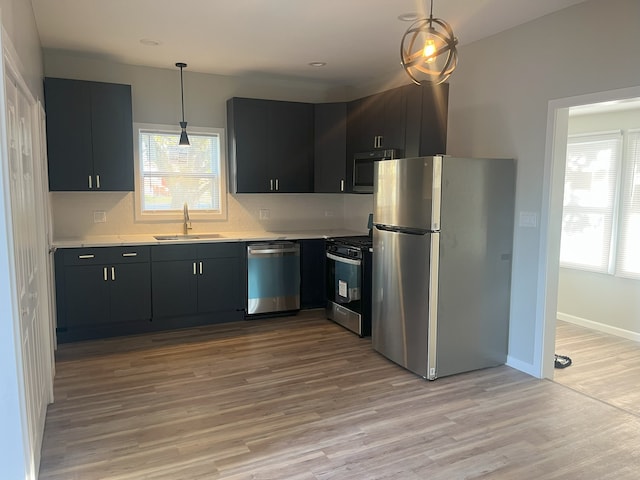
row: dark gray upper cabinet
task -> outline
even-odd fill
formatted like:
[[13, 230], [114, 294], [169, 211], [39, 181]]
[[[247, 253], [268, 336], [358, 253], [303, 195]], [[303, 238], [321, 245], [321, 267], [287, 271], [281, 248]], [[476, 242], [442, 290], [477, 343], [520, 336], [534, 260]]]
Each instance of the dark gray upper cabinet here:
[[44, 83], [47, 127], [47, 139], [49, 170], [49, 188], [53, 191], [134, 191], [132, 110], [131, 87], [127, 85], [54, 78], [46, 78]]
[[447, 133], [449, 84], [442, 84], [435, 86], [428, 86], [422, 87], [422, 100], [421, 102], [422, 110], [418, 151], [418, 156], [427, 156], [447, 153]]
[[343, 102], [314, 104], [314, 192], [319, 193], [341, 193], [346, 191], [346, 133], [347, 103]]
[[404, 148], [406, 121], [406, 99], [402, 87], [365, 97], [349, 102], [348, 107], [347, 134], [348, 155], [351, 159], [355, 153], [364, 152], [380, 149], [396, 149], [401, 152]]
[[277, 101], [234, 97], [227, 101], [227, 125], [230, 172], [230, 190], [236, 193], [304, 193], [313, 192], [313, 132], [313, 104]]

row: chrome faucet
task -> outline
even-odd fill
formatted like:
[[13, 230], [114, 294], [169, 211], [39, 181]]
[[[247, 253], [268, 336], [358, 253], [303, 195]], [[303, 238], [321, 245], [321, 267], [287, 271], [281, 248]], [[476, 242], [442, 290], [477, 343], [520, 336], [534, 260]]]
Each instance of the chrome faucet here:
[[190, 220], [187, 202], [185, 202], [183, 206], [183, 215], [184, 219], [183, 226], [183, 231], [184, 235], [188, 235], [188, 231], [192, 229], [192, 225]]

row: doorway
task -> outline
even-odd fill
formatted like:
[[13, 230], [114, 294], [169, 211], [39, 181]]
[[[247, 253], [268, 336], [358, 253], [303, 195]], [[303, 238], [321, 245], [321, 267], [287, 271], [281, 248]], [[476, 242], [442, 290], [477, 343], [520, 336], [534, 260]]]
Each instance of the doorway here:
[[633, 184], [632, 151], [637, 143], [640, 126], [640, 99], [628, 99], [573, 107], [569, 108], [568, 146], [565, 164], [563, 220], [559, 270], [556, 335], [556, 353], [572, 358], [571, 368], [554, 369], [554, 381], [579, 392], [618, 407], [636, 415], [640, 415], [640, 395], [627, 379], [640, 375], [640, 335], [637, 320], [640, 316], [637, 300], [640, 296], [640, 282], [636, 279], [624, 278], [625, 264], [624, 247], [637, 244], [637, 240], [624, 242], [624, 219], [629, 217], [626, 212], [624, 199], [631, 193], [627, 186]]
[[541, 257], [542, 265], [539, 278], [538, 309], [536, 332], [536, 339], [541, 348], [537, 349], [537, 363], [540, 367], [541, 377], [554, 379], [554, 355], [556, 347], [556, 316], [558, 308], [559, 262], [565, 171], [569, 117], [569, 113], [572, 108], [604, 103], [627, 102], [631, 99], [640, 97], [640, 87], [632, 87], [624, 89], [549, 101], [547, 123], [547, 145], [545, 155], [545, 169], [543, 198], [544, 203], [541, 214]]

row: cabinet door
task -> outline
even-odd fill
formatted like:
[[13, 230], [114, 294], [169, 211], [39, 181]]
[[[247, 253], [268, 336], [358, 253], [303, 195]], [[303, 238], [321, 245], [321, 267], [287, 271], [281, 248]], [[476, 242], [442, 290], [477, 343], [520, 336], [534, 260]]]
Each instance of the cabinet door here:
[[371, 151], [377, 148], [376, 137], [382, 135], [383, 126], [384, 104], [378, 95], [372, 95], [367, 97], [361, 98], [348, 103], [347, 133], [348, 151], [348, 158], [352, 158], [355, 153]]
[[348, 118], [347, 129], [348, 155], [352, 158], [353, 154], [382, 148], [387, 149], [398, 149], [400, 156], [404, 150], [406, 121], [405, 117], [406, 109], [406, 103], [402, 88], [397, 88], [350, 102], [348, 108]]
[[301, 240], [301, 256], [300, 260], [301, 270], [301, 308], [305, 309], [326, 307], [325, 274], [325, 265], [326, 251], [324, 239], [308, 239], [306, 240]]
[[72, 80], [52, 78], [46, 78], [44, 85], [45, 92], [49, 185], [50, 191], [84, 191], [89, 190], [89, 178], [93, 173], [92, 161], [91, 119], [90, 88], [87, 82]]
[[94, 189], [105, 191], [134, 191], [132, 110], [131, 87], [128, 85], [91, 82], [91, 120], [93, 155], [93, 168], [96, 184]]
[[153, 261], [152, 266], [152, 304], [154, 317], [168, 317], [189, 315], [197, 313], [197, 277], [196, 273], [197, 262], [189, 260], [178, 260], [174, 261]]
[[108, 272], [107, 267], [99, 265], [64, 266], [64, 275], [66, 315], [65, 327], [69, 328], [96, 325], [108, 323], [110, 315]]
[[268, 147], [269, 143], [268, 122], [269, 101], [265, 100], [242, 98], [232, 98], [227, 103], [228, 125], [228, 140], [232, 177], [232, 191], [239, 193], [267, 193], [271, 191], [270, 186]]
[[346, 124], [347, 108], [345, 102], [336, 103], [316, 104], [314, 111], [314, 190], [317, 193], [340, 193], [346, 191]]
[[151, 280], [150, 263], [144, 263], [132, 263], [112, 265], [108, 273], [110, 292], [110, 322], [118, 322], [151, 319]]
[[270, 174], [276, 182], [276, 191], [283, 193], [308, 193], [313, 192], [313, 105], [308, 103], [286, 102], [279, 102], [273, 101], [270, 106], [269, 125], [269, 150]]
[[427, 156], [446, 153], [447, 128], [448, 108], [448, 100], [449, 84], [440, 84], [442, 85], [424, 87], [422, 99], [422, 122], [420, 146], [420, 156]]
[[201, 273], [198, 277], [198, 313], [207, 313], [237, 311], [244, 309], [243, 281], [244, 277], [241, 259], [231, 257], [227, 258], [200, 259], [198, 267], [202, 266]]
[[398, 150], [398, 155], [403, 156], [405, 145], [406, 109], [405, 97], [402, 88], [396, 88], [379, 94], [378, 102], [382, 103], [381, 107], [383, 110], [381, 132], [376, 134], [382, 137], [379, 141], [379, 147], [387, 149], [394, 149]]
[[403, 156], [407, 158], [420, 156], [420, 145], [422, 133], [422, 105], [423, 87], [413, 84], [402, 87], [406, 105], [406, 123], [405, 146]]

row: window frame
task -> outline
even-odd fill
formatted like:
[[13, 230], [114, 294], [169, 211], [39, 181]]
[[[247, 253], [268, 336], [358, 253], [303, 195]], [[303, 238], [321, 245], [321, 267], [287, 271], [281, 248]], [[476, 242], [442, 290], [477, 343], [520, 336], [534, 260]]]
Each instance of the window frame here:
[[[168, 210], [142, 211], [142, 197], [144, 190], [142, 168], [140, 157], [140, 131], [147, 131], [180, 135], [180, 129], [178, 125], [153, 124], [145, 123], [133, 123], [134, 133], [134, 212], [136, 221], [153, 223], [154, 222], [183, 221], [183, 209], [166, 211]], [[188, 126], [187, 133], [218, 136], [219, 146], [219, 188], [220, 196], [219, 203], [220, 207], [219, 211], [207, 210], [199, 210], [195, 208], [189, 210], [190, 219], [194, 221], [211, 221], [227, 219], [227, 203], [228, 185], [226, 153], [226, 137], [224, 128], [210, 127], [202, 127]]]

